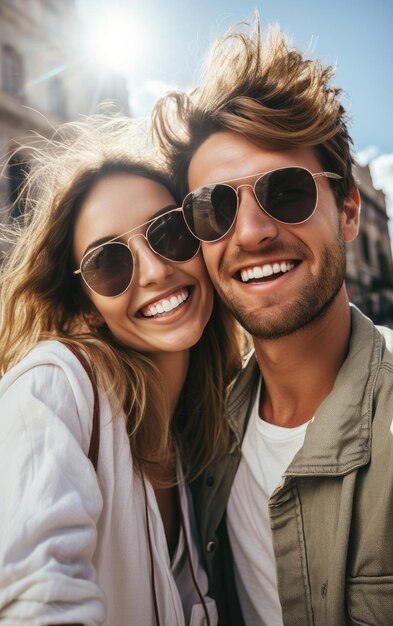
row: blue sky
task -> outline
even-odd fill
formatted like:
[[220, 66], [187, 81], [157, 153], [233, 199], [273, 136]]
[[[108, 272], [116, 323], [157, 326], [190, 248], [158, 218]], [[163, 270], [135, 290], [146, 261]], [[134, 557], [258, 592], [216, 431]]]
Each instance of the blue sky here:
[[[290, 35], [297, 46], [304, 48], [312, 44], [312, 55], [320, 57], [323, 62], [337, 64], [336, 83], [346, 91], [343, 100], [352, 117], [352, 131], [357, 151], [372, 145], [377, 146], [382, 153], [393, 152], [392, 102], [393, 98], [393, 2], [389, 0], [296, 0], [236, 0], [125, 0], [110, 3], [111, 8], [117, 5], [127, 7], [130, 17], [135, 20], [141, 36], [139, 63], [135, 62], [131, 82], [137, 92], [141, 92], [144, 86], [162, 83], [182, 87], [192, 86], [197, 82], [201, 63], [211, 41], [237, 21], [252, 17], [255, 9], [259, 10], [263, 23], [278, 22], [284, 31]], [[85, 0], [79, 3], [90, 18], [97, 14], [97, 8], [109, 3]], [[150, 103], [147, 92], [144, 97], [135, 95], [137, 112], [141, 114], [148, 110]]]
[[203, 60], [211, 42], [237, 21], [252, 18], [256, 8], [260, 12], [262, 24], [278, 22], [297, 47], [310, 49], [310, 54], [338, 67], [334, 83], [344, 89], [343, 103], [351, 118], [350, 128], [356, 149], [364, 162], [384, 157], [380, 185], [388, 192], [393, 179], [393, 125], [392, 121], [393, 97], [393, 2], [388, 0], [281, 0], [122, 0], [78, 0], [81, 15], [90, 22], [96, 17], [100, 8], [125, 8], [136, 29], [135, 37], [130, 36], [130, 45], [134, 41], [135, 47], [130, 53], [129, 77], [133, 114], [146, 115], [156, 97], [170, 87], [188, 88], [197, 84]]

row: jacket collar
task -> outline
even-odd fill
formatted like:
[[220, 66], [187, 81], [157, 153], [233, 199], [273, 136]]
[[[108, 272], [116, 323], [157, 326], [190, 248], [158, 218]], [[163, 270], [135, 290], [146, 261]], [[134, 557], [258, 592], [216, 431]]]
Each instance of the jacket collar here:
[[233, 380], [227, 390], [227, 417], [232, 434], [232, 443], [229, 452], [232, 453], [236, 452], [240, 453], [240, 447], [247, 425], [248, 420], [255, 400], [260, 376], [260, 371], [255, 356], [255, 351], [251, 350], [245, 357], [243, 361], [243, 366], [237, 377]]
[[307, 429], [304, 443], [285, 473], [286, 476], [311, 474], [318, 475], [342, 475], [368, 463], [370, 458], [372, 417], [373, 390], [380, 367], [382, 357], [383, 339], [372, 322], [355, 307], [351, 305], [351, 332], [349, 352], [337, 376], [333, 389], [318, 409], [314, 418], [310, 423]]
[[[287, 469], [284, 475], [341, 475], [368, 463], [370, 458], [372, 415], [372, 393], [382, 360], [383, 338], [370, 319], [364, 316], [355, 306], [351, 305], [351, 332], [349, 353], [338, 374], [333, 389], [321, 405], [307, 428], [304, 444]], [[253, 350], [246, 357], [242, 371], [228, 389], [228, 417], [233, 436], [231, 452], [239, 451], [242, 439], [255, 398], [260, 374]]]

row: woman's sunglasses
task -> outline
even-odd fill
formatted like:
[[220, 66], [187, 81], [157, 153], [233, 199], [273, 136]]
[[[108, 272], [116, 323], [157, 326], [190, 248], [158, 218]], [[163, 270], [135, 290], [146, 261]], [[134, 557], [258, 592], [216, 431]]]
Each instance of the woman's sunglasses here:
[[[138, 226], [131, 229], [122, 234], [91, 249], [85, 253], [80, 263], [79, 269], [74, 271], [75, 275], [80, 274], [88, 287], [99, 295], [109, 297], [119, 296], [127, 290], [132, 281], [135, 263], [133, 254], [129, 245], [132, 238], [143, 235], [152, 251], [166, 260], [181, 263], [191, 260], [199, 251], [200, 243], [192, 234], [186, 225], [183, 217], [182, 208], [175, 208]], [[128, 234], [147, 225], [145, 234], [140, 233], [130, 236], [126, 243], [117, 240]]]
[[[206, 185], [191, 192], [185, 197], [182, 206], [185, 220], [192, 234], [203, 242], [215, 242], [226, 236], [234, 224], [236, 219], [239, 206], [239, 188], [244, 187], [250, 187], [253, 191], [257, 202], [261, 209], [273, 219], [283, 223], [295, 225], [303, 223], [311, 218], [316, 209], [318, 201], [318, 190], [315, 178], [324, 177], [340, 180], [342, 176], [329, 172], [321, 172], [313, 174], [307, 169], [302, 167], [284, 167], [264, 173], [251, 175], [228, 181]], [[257, 177], [254, 184], [242, 184], [235, 188], [228, 183]]]

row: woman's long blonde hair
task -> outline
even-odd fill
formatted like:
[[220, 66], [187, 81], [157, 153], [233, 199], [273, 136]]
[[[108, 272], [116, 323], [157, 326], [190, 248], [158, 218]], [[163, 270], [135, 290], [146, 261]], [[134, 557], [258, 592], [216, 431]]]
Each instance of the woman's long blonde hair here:
[[143, 157], [143, 141], [139, 153], [134, 146], [141, 134], [133, 121], [123, 116], [96, 115], [78, 122], [62, 125], [50, 141], [39, 138], [31, 148], [30, 173], [22, 193], [24, 208], [23, 218], [7, 230], [15, 236], [16, 242], [1, 269], [0, 369], [2, 374], [19, 361], [41, 340], [52, 339], [74, 344], [85, 351], [112, 401], [114, 416], [124, 409], [133, 459], [157, 485], [165, 482], [158, 479], [154, 464], [171, 459], [172, 439], [177, 439], [183, 458], [192, 461], [186, 465], [189, 477], [195, 477], [228, 443], [228, 429], [224, 415], [224, 387], [240, 365], [239, 330], [232, 316], [216, 298], [211, 318], [198, 344], [191, 349], [189, 374], [184, 387], [183, 400], [170, 424], [163, 386], [158, 370], [148, 357], [118, 343], [105, 325], [98, 327], [92, 323], [90, 302], [72, 271], [74, 267], [72, 252], [74, 222], [80, 206], [95, 184], [104, 177], [119, 173], [137, 175], [162, 183], [179, 200], [171, 182], [155, 163]]

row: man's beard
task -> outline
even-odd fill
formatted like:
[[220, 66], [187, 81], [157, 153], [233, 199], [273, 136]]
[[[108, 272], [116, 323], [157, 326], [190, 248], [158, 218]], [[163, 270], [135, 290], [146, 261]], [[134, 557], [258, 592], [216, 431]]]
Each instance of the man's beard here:
[[243, 306], [240, 301], [231, 299], [219, 289], [218, 290], [220, 296], [238, 321], [253, 337], [266, 340], [276, 339], [290, 335], [298, 331], [324, 316], [334, 301], [344, 282], [345, 278], [346, 263], [345, 244], [340, 232], [339, 239], [334, 249], [325, 246], [322, 250], [321, 255], [322, 270], [317, 276], [309, 275], [306, 280], [304, 286], [300, 289], [296, 298], [281, 306], [281, 315], [270, 316], [267, 307], [257, 307], [252, 311]]

